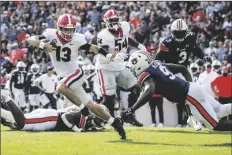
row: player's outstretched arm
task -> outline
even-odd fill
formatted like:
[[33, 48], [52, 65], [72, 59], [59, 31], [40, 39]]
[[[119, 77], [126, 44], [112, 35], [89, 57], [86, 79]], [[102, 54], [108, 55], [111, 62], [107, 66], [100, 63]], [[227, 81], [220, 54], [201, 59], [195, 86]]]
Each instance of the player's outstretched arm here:
[[111, 54], [112, 53], [107, 52], [104, 48], [93, 44], [88, 44], [88, 43], [84, 45], [79, 48], [81, 50], [83, 50], [91, 52], [98, 54], [101, 54], [107, 58], [109, 58], [111, 60], [116, 56], [118, 52], [115, 52]]
[[130, 37], [128, 37], [128, 44], [133, 47], [140, 49], [140, 50], [147, 51], [145, 46], [141, 44], [132, 38]]
[[27, 37], [27, 42], [31, 45], [41, 49], [46, 52], [52, 52], [50, 51], [55, 50], [55, 48], [50, 41], [46, 42], [45, 42], [42, 40], [46, 38], [43, 36], [32, 36], [28, 38]]
[[165, 64], [168, 68], [169, 70], [175, 74], [180, 73], [184, 76], [187, 81], [192, 82], [192, 76], [191, 75], [185, 66], [181, 65], [173, 64]]
[[132, 112], [136, 111], [138, 109], [142, 106], [146, 104], [152, 96], [152, 95], [155, 91], [155, 85], [154, 81], [150, 78], [148, 79], [144, 82], [142, 87], [144, 88], [144, 91], [140, 96], [135, 104], [130, 108]]

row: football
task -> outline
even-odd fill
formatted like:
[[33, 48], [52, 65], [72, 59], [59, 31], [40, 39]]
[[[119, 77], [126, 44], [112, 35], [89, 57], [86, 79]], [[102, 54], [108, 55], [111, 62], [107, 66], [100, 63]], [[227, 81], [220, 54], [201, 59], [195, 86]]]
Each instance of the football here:
[[52, 44], [52, 47], [56, 48], [57, 46], [55, 42], [53, 41], [51, 41], [47, 39], [42, 39], [41, 41], [44, 43], [49, 43], [49, 41], [51, 46]]

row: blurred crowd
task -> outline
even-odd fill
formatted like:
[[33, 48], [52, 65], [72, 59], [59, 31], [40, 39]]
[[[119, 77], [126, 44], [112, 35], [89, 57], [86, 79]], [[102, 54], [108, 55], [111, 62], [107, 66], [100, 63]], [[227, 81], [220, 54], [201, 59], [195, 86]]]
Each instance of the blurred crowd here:
[[[107, 10], [112, 8], [118, 11], [121, 15], [123, 20], [128, 21], [132, 27], [130, 35], [139, 42], [145, 45], [154, 58], [160, 41], [170, 35], [169, 27], [173, 20], [180, 18], [184, 19], [187, 23], [190, 31], [196, 33], [197, 37], [197, 42], [201, 49], [214, 60], [220, 61], [220, 67], [226, 66], [231, 72], [232, 52], [232, 3], [224, 1], [218, 2], [174, 2], [123, 2], [105, 2], [101, 1], [97, 2], [75, 2], [71, 1], [67, 2], [58, 2], [48, 1], [38, 2], [34, 1], [30, 2], [12, 1], [8, 2], [1, 2], [1, 53], [0, 57], [1, 67], [1, 81], [3, 85], [7, 81], [7, 76], [15, 67], [18, 61], [24, 61], [26, 65], [26, 70], [29, 71], [31, 64], [39, 64], [41, 73], [46, 72], [47, 68], [51, 66], [51, 61], [49, 57], [46, 53], [28, 45], [25, 40], [26, 36], [39, 35], [47, 28], [56, 28], [56, 22], [59, 16], [65, 13], [69, 13], [75, 15], [79, 21], [77, 31], [85, 35], [88, 42], [96, 44], [96, 35], [104, 26], [102, 17]], [[95, 63], [95, 58], [93, 54], [86, 54], [80, 53], [80, 65], [87, 66]], [[194, 56], [189, 61], [189, 65], [195, 61]], [[134, 50], [129, 49], [128, 53]]]

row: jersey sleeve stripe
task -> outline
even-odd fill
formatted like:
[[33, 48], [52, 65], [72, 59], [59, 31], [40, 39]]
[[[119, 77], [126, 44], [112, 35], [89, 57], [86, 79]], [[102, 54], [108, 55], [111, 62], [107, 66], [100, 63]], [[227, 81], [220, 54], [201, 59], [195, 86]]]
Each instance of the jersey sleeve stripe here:
[[52, 121], [57, 121], [58, 119], [58, 117], [56, 116], [50, 116], [50, 117], [36, 118], [26, 119], [26, 122], [24, 123], [29, 124], [42, 123]]
[[169, 51], [169, 50], [166, 46], [161, 43], [160, 44], [159, 48], [164, 51]]
[[145, 79], [149, 77], [150, 74], [148, 72], [144, 72], [139, 76], [138, 80], [138, 84], [142, 84]]

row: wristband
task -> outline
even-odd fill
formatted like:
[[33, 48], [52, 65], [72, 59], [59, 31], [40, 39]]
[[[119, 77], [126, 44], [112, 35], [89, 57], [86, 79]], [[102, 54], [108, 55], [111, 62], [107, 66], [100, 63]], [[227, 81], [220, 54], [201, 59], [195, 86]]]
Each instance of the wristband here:
[[45, 45], [45, 43], [41, 42], [40, 41], [39, 48], [42, 49], [43, 49]]
[[99, 53], [106, 57], [106, 56], [108, 53], [104, 48], [100, 48], [98, 52]]

